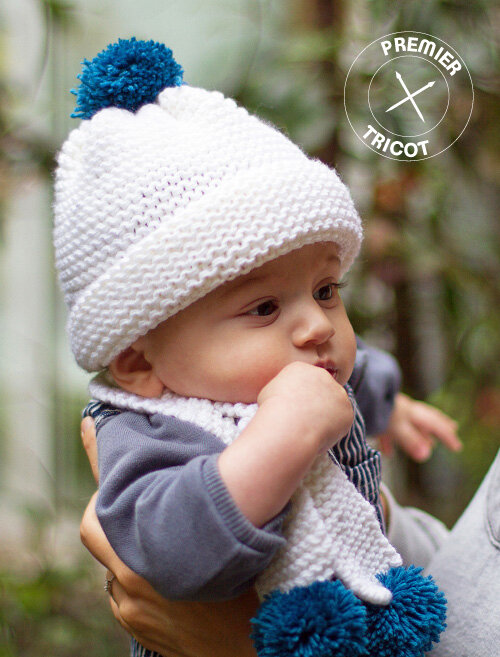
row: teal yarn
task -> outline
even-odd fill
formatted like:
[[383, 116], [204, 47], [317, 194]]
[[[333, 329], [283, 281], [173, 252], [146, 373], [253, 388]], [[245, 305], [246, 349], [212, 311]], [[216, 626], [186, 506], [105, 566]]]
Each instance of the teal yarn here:
[[71, 118], [91, 119], [99, 110], [109, 107], [117, 107], [134, 112], [144, 105], [155, 101], [160, 91], [167, 87], [173, 87], [182, 85], [183, 70], [173, 57], [172, 51], [162, 44], [152, 41], [140, 41], [133, 37], [129, 40], [119, 39], [117, 43], [109, 45], [91, 61], [84, 60], [81, 73], [77, 76], [80, 81], [79, 89], [72, 89], [71, 93], [77, 96], [77, 104]]
[[381, 583], [392, 592], [393, 598], [389, 606], [383, 607], [366, 604], [368, 632], [368, 650], [365, 655], [371, 657], [421, 657], [432, 648], [434, 643], [439, 642], [441, 632], [446, 628], [446, 600], [443, 593], [439, 590], [431, 576], [421, 576], [422, 569], [414, 566], [391, 568], [387, 573], [377, 576]]
[[266, 596], [253, 622], [252, 638], [258, 657], [422, 657], [439, 641], [441, 632], [446, 628], [446, 599], [430, 576], [421, 576], [422, 568], [411, 566], [393, 568], [386, 573], [377, 576], [380, 582], [392, 592], [393, 599], [388, 606], [377, 606], [362, 602], [338, 580], [317, 582], [305, 587], [295, 587], [287, 593], [275, 591]]
[[307, 587], [296, 587], [285, 593], [274, 591], [265, 598], [256, 616], [252, 621], [253, 627], [252, 638], [259, 657], [355, 657], [364, 653], [366, 642], [366, 608], [340, 581], [318, 581]]

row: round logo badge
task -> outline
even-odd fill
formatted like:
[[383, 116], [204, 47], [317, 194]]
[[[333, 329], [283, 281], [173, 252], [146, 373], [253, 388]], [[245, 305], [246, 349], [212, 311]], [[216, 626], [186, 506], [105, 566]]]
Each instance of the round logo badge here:
[[365, 146], [384, 157], [395, 160], [414, 161], [431, 158], [443, 152], [457, 140], [466, 128], [472, 112], [474, 96], [471, 76], [463, 59], [452, 47], [439, 38], [420, 32], [404, 31], [383, 36], [369, 44], [355, 59], [348, 72], [344, 89], [344, 104], [347, 117], [352, 129]]

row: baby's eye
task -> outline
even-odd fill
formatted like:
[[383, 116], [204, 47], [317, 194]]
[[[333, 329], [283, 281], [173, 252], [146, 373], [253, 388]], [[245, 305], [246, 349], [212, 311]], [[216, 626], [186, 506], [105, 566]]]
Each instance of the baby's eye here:
[[334, 293], [334, 285], [330, 283], [322, 286], [313, 294], [314, 299], [319, 301], [323, 301], [330, 300]]
[[344, 287], [344, 283], [336, 283], [332, 282], [321, 286], [313, 295], [314, 299], [320, 301], [324, 301], [331, 300], [334, 295], [336, 290]]
[[247, 314], [257, 316], [267, 316], [272, 314], [276, 311], [278, 307], [276, 303], [272, 300], [268, 300], [261, 303], [254, 308], [250, 310]]

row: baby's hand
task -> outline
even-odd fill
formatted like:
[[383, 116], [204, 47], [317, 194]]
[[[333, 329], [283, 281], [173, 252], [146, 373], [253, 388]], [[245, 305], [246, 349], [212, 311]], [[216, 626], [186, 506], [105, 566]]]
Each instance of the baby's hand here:
[[452, 451], [460, 451], [462, 445], [457, 435], [457, 423], [439, 410], [425, 403], [414, 400], [400, 392], [395, 399], [394, 408], [386, 432], [378, 437], [380, 449], [386, 455], [392, 454], [394, 444], [398, 444], [413, 460], [421, 462], [427, 460], [431, 455], [436, 439]]
[[295, 362], [288, 365], [263, 387], [258, 396], [258, 411], [236, 440], [221, 453], [218, 459], [219, 474], [238, 508], [256, 527], [261, 527], [283, 509], [320, 453], [326, 451], [347, 433], [353, 421], [353, 408], [346, 392], [325, 369], [299, 362]]
[[288, 365], [261, 390], [257, 399], [259, 406], [273, 404], [278, 408], [281, 404], [288, 421], [297, 427], [307, 427], [306, 435], [313, 429], [318, 443], [318, 452], [326, 451], [347, 434], [354, 420], [353, 407], [345, 390], [326, 369], [300, 362], [294, 362]]

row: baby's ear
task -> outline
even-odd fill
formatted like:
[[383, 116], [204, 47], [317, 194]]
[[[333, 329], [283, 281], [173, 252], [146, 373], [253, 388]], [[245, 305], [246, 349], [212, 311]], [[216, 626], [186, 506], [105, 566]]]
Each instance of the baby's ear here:
[[116, 384], [126, 391], [145, 397], [151, 398], [160, 396], [164, 389], [164, 385], [156, 375], [151, 364], [146, 359], [144, 353], [143, 341], [140, 337], [136, 342], [118, 355], [113, 360], [109, 365], [108, 369]]

